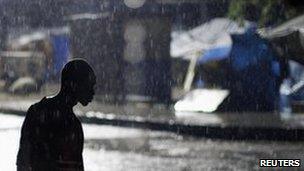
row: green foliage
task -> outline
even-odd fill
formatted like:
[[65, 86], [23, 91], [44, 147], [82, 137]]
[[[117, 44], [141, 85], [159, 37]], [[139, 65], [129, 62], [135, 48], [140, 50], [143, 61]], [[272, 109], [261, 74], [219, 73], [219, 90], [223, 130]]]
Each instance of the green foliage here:
[[279, 24], [302, 13], [303, 7], [302, 5], [300, 6], [296, 4], [290, 3], [292, 1], [284, 0], [231, 0], [228, 11], [228, 17], [241, 23], [242, 24], [243, 23], [245, 19], [256, 21], [260, 27], [268, 26], [271, 25]]

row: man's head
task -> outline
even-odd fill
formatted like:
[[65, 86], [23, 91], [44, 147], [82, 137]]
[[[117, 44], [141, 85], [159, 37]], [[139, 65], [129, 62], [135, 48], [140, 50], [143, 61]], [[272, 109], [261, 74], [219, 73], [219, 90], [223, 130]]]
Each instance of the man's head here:
[[64, 67], [62, 71], [61, 83], [62, 83], [61, 89], [67, 93], [72, 97], [78, 102], [85, 106], [90, 102], [92, 101], [95, 92], [94, 91], [94, 86], [96, 83], [96, 77], [93, 70], [89, 64], [84, 60], [80, 59], [75, 59], [73, 60], [68, 62]]

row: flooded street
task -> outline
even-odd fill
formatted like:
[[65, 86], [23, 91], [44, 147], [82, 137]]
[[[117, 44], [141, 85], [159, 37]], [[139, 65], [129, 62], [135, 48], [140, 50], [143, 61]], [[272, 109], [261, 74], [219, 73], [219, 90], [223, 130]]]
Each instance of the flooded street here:
[[260, 0], [91, 0], [86, 1], [52, 0], [0, 0], [0, 171], [15, 171], [22, 123], [27, 112], [27, 121], [23, 129], [18, 162], [31, 170], [83, 170], [83, 164], [86, 171], [201, 171], [304, 170], [304, 2], [293, 0], [264, 1]]
[[[85, 136], [84, 162], [86, 171], [97, 171], [112, 170], [116, 171], [123, 170], [192, 170], [261, 170], [258, 166], [258, 159], [263, 158], [291, 159], [300, 159], [304, 161], [303, 155], [304, 149], [303, 143], [299, 142], [282, 142], [260, 141], [252, 142], [215, 140], [205, 139], [196, 139], [189, 137], [185, 137], [171, 133], [162, 132], [138, 129], [126, 128], [88, 124], [83, 124]], [[20, 127], [24, 117], [0, 114], [0, 170], [7, 171], [11, 171], [15, 170], [15, 161], [20, 133]]]

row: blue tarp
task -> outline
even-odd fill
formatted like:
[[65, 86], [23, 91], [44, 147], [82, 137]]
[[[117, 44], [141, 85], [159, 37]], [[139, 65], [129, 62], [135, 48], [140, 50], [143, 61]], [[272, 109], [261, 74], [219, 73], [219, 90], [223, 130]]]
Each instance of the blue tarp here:
[[69, 55], [69, 39], [67, 35], [52, 35], [51, 38], [53, 49], [53, 74], [55, 75], [59, 74], [66, 63], [67, 63]]
[[[275, 110], [278, 103], [279, 97], [280, 75], [280, 66], [274, 53], [266, 41], [253, 32], [249, 31], [243, 34], [237, 34], [231, 35], [232, 43], [231, 50], [229, 46], [224, 48], [216, 48], [206, 51], [204, 55], [199, 59], [198, 63], [203, 65], [211, 61], [226, 61], [217, 69], [225, 69], [225, 76], [219, 76], [221, 81], [219, 87], [230, 90], [230, 95], [219, 108], [225, 111], [271, 111]], [[211, 74], [216, 72], [208, 71]], [[204, 82], [204, 76], [202, 78]]]
[[265, 40], [261, 38], [256, 34], [250, 32], [242, 35], [233, 35], [233, 45], [230, 56], [231, 67], [232, 69], [231, 73], [233, 76], [230, 81], [231, 83], [231, 89], [233, 89], [232, 95], [236, 100], [234, 103], [236, 109], [242, 110], [265, 111], [271, 111], [275, 110], [278, 103], [279, 97], [280, 77], [280, 67], [275, 54]]
[[205, 63], [209, 61], [217, 60], [221, 60], [229, 57], [231, 50], [232, 46], [230, 45], [226, 45], [228, 46], [220, 47], [216, 47], [208, 50], [202, 55], [197, 62], [197, 64], [200, 64]]

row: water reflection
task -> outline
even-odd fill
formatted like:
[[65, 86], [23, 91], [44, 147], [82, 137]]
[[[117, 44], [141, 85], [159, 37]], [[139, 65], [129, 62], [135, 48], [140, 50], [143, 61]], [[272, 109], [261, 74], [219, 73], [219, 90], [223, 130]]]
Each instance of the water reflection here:
[[[126, 170], [158, 170], [162, 171], [173, 170], [259, 170], [258, 165], [258, 159], [263, 158], [297, 158], [303, 160], [304, 147], [302, 142], [285, 142], [263, 141], [225, 141], [206, 139], [198, 139], [190, 137], [177, 135], [172, 133], [116, 127], [84, 124], [85, 141], [84, 156], [84, 161], [86, 170], [90, 171], [109, 170], [113, 171]], [[5, 171], [15, 170], [15, 159], [18, 145], [19, 129], [15, 129], [16, 126], [20, 127], [23, 117], [0, 114], [0, 121], [1, 128], [6, 128], [0, 130], [0, 149], [2, 153], [0, 153], [0, 170], [7, 170]]]

